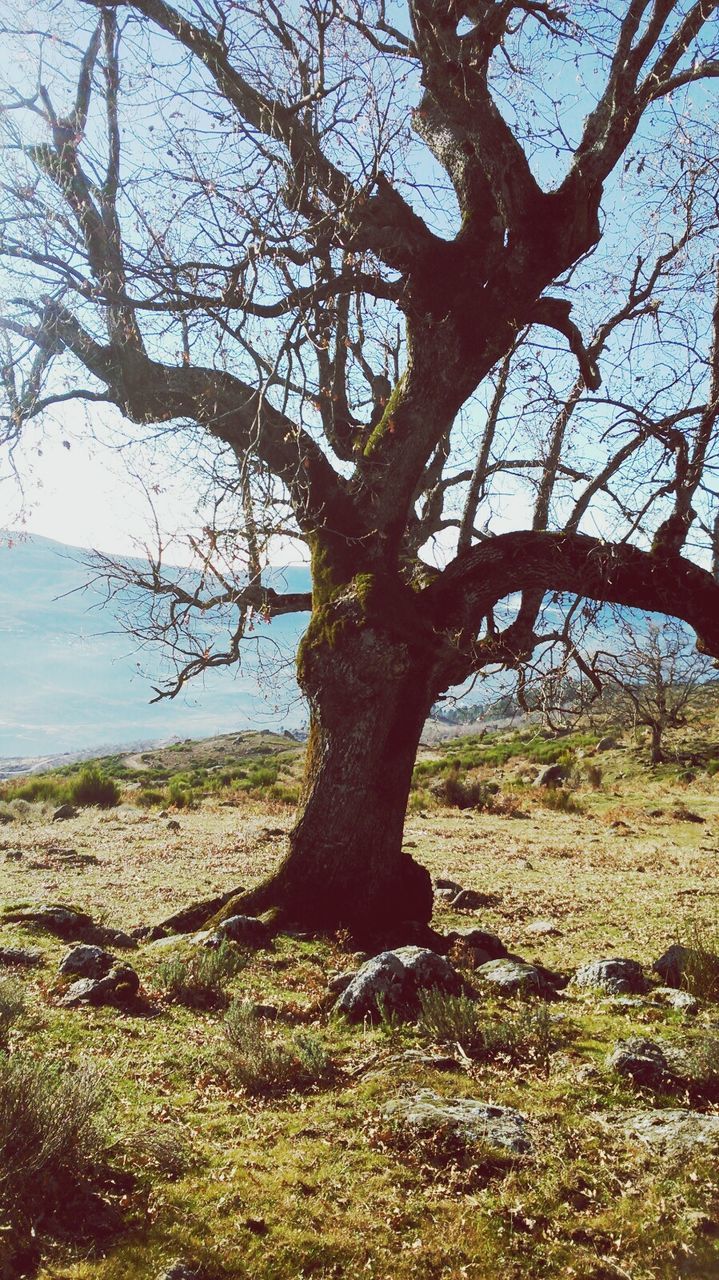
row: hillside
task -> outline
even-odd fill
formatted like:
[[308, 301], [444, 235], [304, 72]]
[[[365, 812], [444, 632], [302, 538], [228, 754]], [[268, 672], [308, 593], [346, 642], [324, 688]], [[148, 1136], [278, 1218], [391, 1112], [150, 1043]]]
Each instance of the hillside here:
[[[81, 559], [82, 550], [39, 537], [18, 539], [6, 533], [0, 540], [0, 668], [3, 673], [3, 698], [0, 707], [0, 758], [42, 756], [193, 735], [201, 736], [247, 728], [296, 728], [305, 717], [294, 678], [293, 656], [305, 623], [302, 615], [276, 619], [247, 646], [241, 671], [213, 671], [204, 682], [195, 681], [186, 695], [149, 706], [153, 683], [164, 674], [157, 653], [136, 650], [131, 639], [120, 630], [116, 614], [121, 601], [109, 608], [98, 588], [82, 591], [89, 574]], [[300, 567], [284, 571], [291, 590], [307, 588], [307, 571]]]

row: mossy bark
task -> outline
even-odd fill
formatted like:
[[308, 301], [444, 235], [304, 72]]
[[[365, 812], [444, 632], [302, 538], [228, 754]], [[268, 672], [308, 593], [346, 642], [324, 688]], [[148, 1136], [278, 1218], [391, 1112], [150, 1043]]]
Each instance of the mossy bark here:
[[302, 799], [288, 854], [272, 878], [222, 909], [222, 917], [239, 909], [255, 913], [273, 911], [278, 925], [292, 924], [324, 930], [346, 928], [358, 935], [376, 934], [405, 922], [429, 923], [433, 909], [430, 875], [402, 850], [403, 825], [420, 735], [435, 695], [433, 663], [422, 641], [422, 627], [411, 627], [411, 593], [398, 581], [394, 592], [378, 588], [369, 575], [360, 575], [316, 610], [300, 650], [298, 675], [311, 707], [311, 726]]

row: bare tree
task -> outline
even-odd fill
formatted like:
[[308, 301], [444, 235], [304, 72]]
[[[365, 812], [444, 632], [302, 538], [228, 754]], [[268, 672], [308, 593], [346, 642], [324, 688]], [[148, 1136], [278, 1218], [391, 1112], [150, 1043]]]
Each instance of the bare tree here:
[[618, 635], [622, 646], [615, 652], [604, 653], [596, 666], [606, 684], [612, 683], [618, 693], [618, 709], [634, 727], [643, 726], [650, 730], [650, 756], [653, 766], [664, 761], [663, 741], [668, 730], [679, 728], [686, 724], [686, 714], [699, 687], [710, 675], [712, 663], [693, 646], [685, 628], [671, 619], [659, 623], [645, 616], [639, 625], [625, 618]]
[[[143, 584], [168, 600], [174, 639], [214, 600], [232, 619], [228, 643], [187, 650], [174, 689], [198, 668], [236, 660], [250, 611], [313, 610], [297, 664], [312, 715], [304, 793], [288, 856], [273, 877], [227, 909], [269, 910], [314, 926], [368, 929], [432, 916], [430, 877], [400, 847], [417, 741], [429, 709], [444, 690], [494, 665], [521, 666], [537, 648], [558, 595], [611, 602], [683, 618], [706, 651], [719, 656], [719, 587], [704, 567], [712, 545], [719, 377], [715, 276], [717, 155], [711, 82], [719, 75], [718, 0], [580, 0], [568, 10], [552, 0], [370, 0], [247, 0], [70, 0], [61, 6], [39, 0], [13, 27], [7, 18], [6, 165], [2, 186], [5, 437], [10, 451], [33, 422], [79, 400], [166, 436], [182, 467], [199, 437], [215, 447], [221, 491], [232, 497], [208, 526], [199, 587], [173, 586], [156, 557]], [[279, 533], [301, 539], [312, 557], [312, 597], [289, 597], [265, 585], [264, 561]]]

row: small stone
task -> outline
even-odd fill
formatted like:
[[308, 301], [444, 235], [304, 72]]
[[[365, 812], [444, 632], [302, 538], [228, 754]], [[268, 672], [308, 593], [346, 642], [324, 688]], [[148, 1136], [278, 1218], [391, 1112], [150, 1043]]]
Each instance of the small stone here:
[[507, 949], [496, 934], [482, 929], [470, 926], [449, 930], [446, 935], [449, 942], [459, 942], [465, 946], [485, 952], [489, 960], [506, 957], [508, 953]]
[[667, 1005], [678, 1011], [690, 1015], [697, 1014], [699, 1007], [699, 1001], [687, 991], [671, 987], [660, 987], [654, 989], [650, 994], [651, 1001]]
[[157, 1280], [211, 1280], [209, 1273], [200, 1264], [178, 1260], [171, 1264], [169, 1268], [161, 1273]]
[[327, 985], [329, 992], [338, 995], [345, 991], [356, 976], [356, 970], [348, 970], [330, 975]]
[[171, 819], [171, 820], [167, 822], [167, 829], [170, 831], [175, 833], [180, 832], [181, 826], [179, 822], [175, 819]]
[[463, 889], [450, 900], [451, 907], [456, 910], [475, 910], [496, 905], [499, 901], [499, 895], [488, 893], [483, 893], [470, 889]]
[[657, 973], [668, 987], [681, 987], [688, 972], [707, 973], [719, 984], [719, 956], [711, 952], [673, 943], [652, 966], [653, 971]]
[[421, 1140], [439, 1135], [454, 1139], [466, 1148], [490, 1146], [517, 1156], [529, 1153], [532, 1147], [526, 1119], [517, 1111], [511, 1108], [488, 1105], [467, 1097], [451, 1098], [443, 1097], [431, 1090], [421, 1090], [414, 1097], [394, 1099], [383, 1107], [383, 1116]]
[[78, 811], [73, 805], [66, 803], [55, 810], [52, 816], [52, 822], [57, 821], [73, 819], [77, 816]]
[[539, 919], [532, 922], [526, 926], [526, 932], [535, 936], [560, 936], [561, 932], [554, 921], [546, 919]]
[[607, 1058], [607, 1066], [619, 1074], [630, 1077], [635, 1084], [657, 1089], [669, 1086], [672, 1075], [666, 1056], [661, 1046], [654, 1042], [640, 1037], [631, 1037], [617, 1043]]
[[636, 961], [620, 958], [609, 958], [590, 962], [580, 967], [576, 972], [572, 980], [573, 984], [582, 989], [598, 989], [613, 995], [630, 994], [642, 994], [648, 985], [641, 965]]
[[71, 948], [62, 959], [59, 966], [59, 972], [64, 975], [72, 975], [78, 977], [94, 979], [105, 977], [116, 963], [116, 958], [110, 953], [99, 947], [85, 944], [80, 944]]
[[82, 978], [74, 982], [59, 1002], [62, 1007], [76, 1007], [83, 1004], [100, 1005], [121, 1005], [127, 1003], [137, 994], [140, 984], [139, 977], [133, 968], [126, 965], [118, 965], [109, 971], [107, 975], [100, 979]]
[[29, 949], [9, 947], [0, 947], [0, 965], [14, 966], [27, 968], [38, 967], [44, 963], [44, 957], [42, 952], [36, 949]]
[[241, 946], [251, 948], [260, 948], [269, 946], [271, 941], [271, 934], [266, 924], [258, 918], [246, 915], [235, 915], [224, 920], [217, 926], [216, 934], [220, 939], [234, 942]]
[[564, 765], [556, 763], [545, 766], [535, 777], [533, 785], [538, 788], [552, 788], [560, 786], [568, 778], [568, 770]]
[[530, 994], [550, 998], [556, 995], [556, 991], [549, 981], [546, 974], [536, 966], [514, 958], [504, 958], [490, 961], [477, 969], [476, 974], [477, 978], [495, 989], [499, 995], [505, 996]]

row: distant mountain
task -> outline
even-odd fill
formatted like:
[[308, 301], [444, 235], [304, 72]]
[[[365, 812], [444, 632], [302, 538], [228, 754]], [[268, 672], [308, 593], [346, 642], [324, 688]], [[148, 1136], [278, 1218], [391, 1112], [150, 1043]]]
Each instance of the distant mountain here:
[[[43, 538], [5, 534], [0, 537], [0, 757], [32, 756], [188, 736], [202, 736], [248, 728], [296, 728], [306, 719], [295, 680], [293, 660], [299, 638], [307, 623], [307, 615], [290, 615], [258, 627], [239, 670], [222, 669], [194, 682], [177, 699], [149, 705], [153, 685], [166, 673], [158, 656], [144, 649], [141, 656], [117, 622], [118, 602], [107, 604], [99, 588], [82, 590], [89, 576], [82, 550]], [[282, 571], [283, 582], [290, 591], [309, 590], [309, 569], [298, 567]]]

